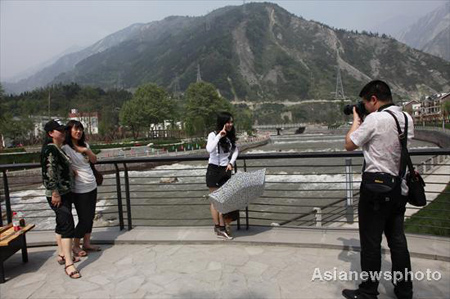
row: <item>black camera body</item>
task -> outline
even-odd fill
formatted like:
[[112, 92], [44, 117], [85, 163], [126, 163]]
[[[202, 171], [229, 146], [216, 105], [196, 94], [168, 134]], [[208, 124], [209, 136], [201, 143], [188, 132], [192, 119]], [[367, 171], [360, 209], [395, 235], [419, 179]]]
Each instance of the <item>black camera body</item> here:
[[366, 115], [368, 115], [367, 111], [365, 108], [363, 101], [359, 101], [355, 104], [345, 105], [343, 109], [343, 111], [345, 115], [349, 115], [353, 114], [353, 107], [357, 108], [356, 109], [356, 111], [361, 119], [362, 121]]

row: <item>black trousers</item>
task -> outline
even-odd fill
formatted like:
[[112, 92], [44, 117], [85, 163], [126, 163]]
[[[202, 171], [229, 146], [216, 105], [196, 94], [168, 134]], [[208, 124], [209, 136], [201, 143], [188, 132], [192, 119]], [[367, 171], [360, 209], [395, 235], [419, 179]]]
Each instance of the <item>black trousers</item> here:
[[69, 193], [61, 196], [61, 203], [59, 207], [55, 207], [51, 202], [52, 198], [47, 196], [47, 200], [50, 206], [55, 213], [56, 217], [56, 222], [55, 233], [59, 234], [63, 238], [73, 238], [75, 229], [74, 228], [74, 221], [72, 213], [72, 199], [73, 193]]
[[75, 231], [74, 238], [83, 238], [85, 234], [92, 233], [93, 221], [95, 216], [95, 212], [97, 199], [97, 188], [92, 191], [85, 193], [73, 193], [73, 201], [77, 212], [78, 218], [78, 222], [76, 226]]
[[[386, 197], [378, 195], [367, 190], [362, 185], [360, 191], [360, 199], [358, 207], [359, 219], [359, 229], [361, 248], [361, 270], [369, 274], [372, 273], [380, 273], [381, 267], [381, 250], [382, 234], [385, 234], [390, 250], [392, 265], [392, 275], [397, 271], [404, 274], [411, 272], [411, 265], [407, 242], [404, 230], [404, 219], [406, 200], [401, 194], [400, 186], [398, 187]], [[394, 292], [398, 298], [407, 299], [412, 298], [412, 283], [410, 275], [408, 278], [394, 284]], [[379, 280], [370, 278], [359, 285], [359, 289], [366, 298], [377, 298]]]

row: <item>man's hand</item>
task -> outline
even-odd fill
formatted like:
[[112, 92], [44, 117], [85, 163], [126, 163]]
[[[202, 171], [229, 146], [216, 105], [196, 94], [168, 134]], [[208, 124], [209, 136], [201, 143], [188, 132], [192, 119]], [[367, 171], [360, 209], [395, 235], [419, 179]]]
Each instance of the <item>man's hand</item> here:
[[58, 207], [60, 206], [61, 202], [61, 197], [58, 192], [53, 192], [52, 194], [52, 198], [51, 202], [53, 206]]
[[360, 118], [358, 113], [356, 111], [356, 107], [353, 107], [353, 124], [356, 123], [357, 123], [358, 127], [360, 126], [362, 122], [361, 118]]
[[351, 134], [358, 129], [362, 122], [357, 112], [355, 107], [353, 107], [353, 122], [351, 127], [346, 136], [345, 141], [345, 149], [348, 151], [352, 151], [358, 148], [358, 146], [354, 144], [350, 137]]

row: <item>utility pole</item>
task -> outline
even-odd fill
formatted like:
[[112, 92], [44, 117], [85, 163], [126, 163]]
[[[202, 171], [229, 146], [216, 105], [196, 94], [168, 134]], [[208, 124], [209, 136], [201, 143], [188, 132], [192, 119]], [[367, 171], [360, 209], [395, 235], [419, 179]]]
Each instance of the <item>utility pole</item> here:
[[344, 91], [343, 87], [342, 80], [339, 63], [340, 56], [339, 55], [339, 51], [340, 50], [336, 49], [336, 55], [337, 71], [336, 88], [335, 95], [335, 99], [342, 99], [344, 102], [345, 98]]
[[201, 74], [200, 70], [200, 66], [198, 62], [197, 67], [197, 81], [195, 82], [199, 83], [197, 82], [202, 82]]
[[51, 107], [50, 109], [51, 105], [51, 91], [49, 88], [48, 101], [48, 118], [50, 121], [51, 117]]
[[178, 97], [180, 93], [179, 77], [177, 73], [174, 81], [173, 84], [173, 93], [176, 98], [178, 98]]
[[209, 10], [205, 16], [205, 31], [209, 31], [211, 27], [210, 20], [210, 13]]
[[341, 99], [345, 100], [345, 98], [343, 86], [340, 69], [339, 64], [337, 67], [337, 73], [336, 88], [335, 95], [336, 99]]

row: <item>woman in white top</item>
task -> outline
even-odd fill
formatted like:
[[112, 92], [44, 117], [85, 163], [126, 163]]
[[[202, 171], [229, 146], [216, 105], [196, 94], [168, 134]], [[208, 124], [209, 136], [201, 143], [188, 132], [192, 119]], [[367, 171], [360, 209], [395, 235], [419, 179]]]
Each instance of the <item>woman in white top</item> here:
[[[231, 177], [231, 173], [238, 155], [238, 149], [236, 146], [236, 139], [235, 129], [233, 126], [233, 116], [227, 112], [220, 112], [217, 118], [216, 130], [208, 135], [208, 139], [206, 147], [209, 154], [208, 166], [206, 176], [206, 183], [211, 193], [220, 187]], [[225, 225], [229, 227], [227, 222], [233, 220], [227, 217], [224, 222], [224, 216], [216, 210], [212, 204], [211, 204], [210, 208], [213, 221], [214, 221], [214, 231], [219, 238], [232, 239], [229, 228], [227, 232]]]
[[[71, 165], [75, 175], [75, 184], [73, 190], [73, 200], [78, 216], [78, 222], [75, 231], [73, 246], [73, 251], [75, 255], [81, 257], [87, 255], [87, 251], [100, 251], [100, 247], [91, 245], [90, 241], [97, 199], [97, 184], [90, 163], [96, 163], [97, 159], [95, 154], [91, 150], [85, 140], [84, 128], [81, 122], [74, 120], [70, 120], [67, 124], [67, 131], [65, 143], [62, 149], [71, 159]], [[80, 249], [80, 239], [83, 238], [83, 247]]]

